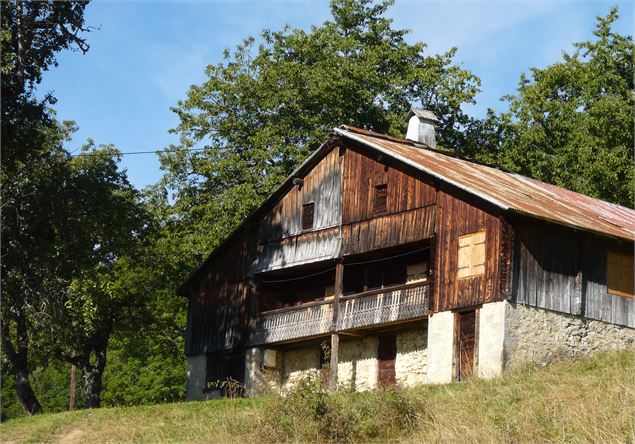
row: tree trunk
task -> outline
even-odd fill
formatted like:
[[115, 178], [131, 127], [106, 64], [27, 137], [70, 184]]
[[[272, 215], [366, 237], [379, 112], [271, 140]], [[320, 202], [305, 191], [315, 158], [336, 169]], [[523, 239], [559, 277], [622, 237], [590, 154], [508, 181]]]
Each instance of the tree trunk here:
[[102, 373], [93, 365], [89, 365], [84, 368], [84, 387], [86, 394], [85, 408], [99, 408], [101, 401], [101, 392], [103, 388], [102, 383]]
[[30, 383], [28, 370], [25, 368], [16, 368], [14, 364], [14, 373], [17, 393], [17, 397], [25, 412], [30, 415], [42, 413], [42, 408], [34, 392]]
[[7, 324], [8, 319], [5, 318], [2, 322], [0, 330], [0, 334], [5, 355], [11, 364], [15, 380], [17, 397], [25, 412], [30, 415], [42, 413], [42, 408], [32, 388], [29, 378], [29, 371], [27, 363], [28, 345], [28, 340], [26, 322], [23, 314], [19, 313], [15, 318], [16, 324], [16, 347], [11, 341], [9, 333], [9, 328]]
[[[110, 321], [86, 343], [82, 359], [82, 364], [84, 388], [86, 395], [86, 399], [85, 408], [99, 408], [101, 401], [101, 392], [103, 388], [102, 378], [106, 363], [107, 350], [110, 334], [112, 330], [112, 321]], [[94, 363], [91, 363], [91, 355], [94, 355]]]

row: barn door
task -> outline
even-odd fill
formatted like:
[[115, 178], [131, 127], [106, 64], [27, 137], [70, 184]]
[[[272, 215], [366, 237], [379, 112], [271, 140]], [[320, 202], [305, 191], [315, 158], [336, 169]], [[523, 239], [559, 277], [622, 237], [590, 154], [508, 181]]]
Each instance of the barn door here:
[[396, 361], [396, 335], [379, 336], [378, 355], [378, 386], [383, 387], [396, 384], [395, 359]]
[[460, 381], [468, 379], [473, 375], [475, 368], [476, 317], [476, 310], [469, 310], [471, 311], [461, 312], [456, 314], [456, 343], [455, 348], [456, 354], [455, 358], [456, 366], [456, 379]]

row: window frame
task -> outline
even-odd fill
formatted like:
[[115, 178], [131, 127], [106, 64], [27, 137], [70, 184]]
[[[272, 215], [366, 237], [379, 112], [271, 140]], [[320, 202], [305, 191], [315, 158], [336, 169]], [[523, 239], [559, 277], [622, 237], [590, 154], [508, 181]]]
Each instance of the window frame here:
[[[306, 231], [311, 230], [315, 228], [315, 204], [312, 200], [312, 202], [307, 202], [302, 205], [301, 218], [301, 227], [302, 231]], [[307, 216], [307, 211], [310, 207], [311, 221], [310, 226], [306, 224]]]
[[373, 211], [373, 215], [377, 215], [386, 214], [388, 210], [388, 183], [381, 183], [374, 186]]

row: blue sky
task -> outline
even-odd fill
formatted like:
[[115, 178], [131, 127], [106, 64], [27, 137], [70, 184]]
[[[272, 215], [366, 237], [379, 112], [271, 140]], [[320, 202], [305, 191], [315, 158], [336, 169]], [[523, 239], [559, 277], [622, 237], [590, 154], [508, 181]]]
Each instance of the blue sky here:
[[[91, 49], [86, 55], [69, 51], [58, 55], [59, 67], [45, 73], [40, 92], [52, 91], [58, 99], [56, 107], [59, 119], [76, 121], [80, 128], [68, 148], [76, 149], [90, 136], [98, 143], [113, 143], [122, 151], [144, 151], [161, 149], [178, 140], [167, 131], [178, 123], [170, 108], [184, 98], [189, 85], [203, 82], [205, 66], [221, 61], [224, 48], [232, 48], [248, 35], [257, 36], [262, 28], [279, 29], [286, 24], [306, 29], [329, 18], [328, 1], [102, 1], [96, 0], [86, 8], [86, 24], [100, 28], [87, 36]], [[633, 2], [605, 1], [428, 1], [398, 0], [387, 14], [393, 18], [395, 27], [411, 29], [408, 40], [427, 42], [429, 54], [443, 52], [454, 46], [459, 48], [456, 60], [482, 79], [482, 92], [477, 98], [478, 104], [467, 109], [473, 115], [482, 115], [489, 106], [501, 110], [505, 106], [498, 100], [502, 95], [514, 92], [520, 75], [531, 67], [543, 67], [559, 60], [563, 50], [572, 50], [572, 43], [590, 38], [595, 17], [606, 14], [612, 4], [619, 4], [621, 17], [616, 28], [619, 32], [633, 35]], [[124, 156], [121, 166], [126, 169], [133, 184], [140, 188], [156, 182], [163, 175], [155, 154]]]

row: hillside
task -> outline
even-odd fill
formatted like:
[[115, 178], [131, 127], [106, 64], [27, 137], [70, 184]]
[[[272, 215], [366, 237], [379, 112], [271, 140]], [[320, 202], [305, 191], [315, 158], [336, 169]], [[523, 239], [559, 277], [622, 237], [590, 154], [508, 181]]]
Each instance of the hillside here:
[[544, 368], [528, 367], [498, 380], [469, 382], [404, 390], [382, 390], [364, 394], [342, 393], [331, 397], [320, 394], [311, 383], [287, 399], [272, 398], [209, 401], [81, 411], [10, 420], [0, 426], [0, 441], [5, 442], [201, 442], [351, 441], [355, 442], [378, 441], [422, 442], [533, 441], [565, 442], [578, 441], [613, 442], [633, 441], [635, 409], [635, 354], [626, 352], [618, 352], [570, 362], [563, 362]]

